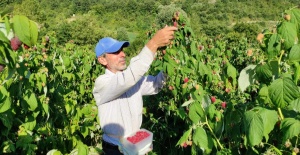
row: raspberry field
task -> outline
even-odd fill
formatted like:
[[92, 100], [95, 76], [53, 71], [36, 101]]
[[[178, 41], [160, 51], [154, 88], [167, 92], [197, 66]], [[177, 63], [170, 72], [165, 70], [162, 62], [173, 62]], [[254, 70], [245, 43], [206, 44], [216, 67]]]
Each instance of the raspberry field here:
[[[145, 34], [148, 39], [164, 24], [178, 26], [175, 38], [171, 45], [159, 50], [156, 58], [147, 74], [155, 74], [162, 70], [169, 74], [165, 88], [157, 95], [144, 97], [144, 118], [142, 127], [153, 133], [153, 151], [148, 154], [190, 155], [207, 154], [274, 154], [278, 155], [299, 154], [300, 122], [300, 94], [299, 90], [300, 68], [300, 47], [298, 38], [300, 37], [300, 10], [297, 6], [283, 12], [279, 21], [271, 27], [267, 27], [255, 36], [254, 40], [241, 36], [240, 38], [220, 35], [210, 38], [195, 33], [187, 13], [182, 10], [166, 11], [166, 17], [160, 24], [154, 24]], [[40, 37], [38, 24], [24, 15], [2, 15], [1, 21], [6, 27], [0, 31], [0, 54], [1, 58], [0, 87], [0, 121], [1, 129], [0, 142], [1, 154], [102, 154], [101, 147], [101, 130], [97, 116], [97, 109], [92, 93], [93, 85], [96, 78], [104, 71], [96, 61], [92, 46], [77, 46], [72, 39], [62, 46], [58, 41], [59, 36], [52, 32]]]

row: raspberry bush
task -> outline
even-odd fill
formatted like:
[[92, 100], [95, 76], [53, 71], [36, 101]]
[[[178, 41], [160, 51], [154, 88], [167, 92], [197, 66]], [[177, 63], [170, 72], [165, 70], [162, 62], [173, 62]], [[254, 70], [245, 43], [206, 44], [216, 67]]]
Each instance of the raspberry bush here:
[[[147, 33], [150, 38], [160, 26], [173, 25], [178, 27], [175, 38], [168, 47], [159, 49], [156, 59], [151, 67], [149, 74], [154, 74], [161, 70], [168, 74], [168, 79], [166, 85], [158, 95], [145, 98], [144, 119], [143, 127], [153, 132], [153, 151], [148, 154], [290, 154], [295, 154], [299, 152], [300, 119], [299, 86], [300, 73], [299, 60], [300, 12], [299, 8], [293, 8], [284, 12], [281, 20], [273, 28], [264, 30], [257, 35], [257, 44], [244, 38], [239, 39], [236, 43], [232, 37], [219, 35], [214, 38], [207, 38], [194, 33], [186, 13], [179, 9], [167, 8], [160, 13], [159, 24], [154, 24], [152, 29]], [[38, 39], [38, 27], [36, 23], [23, 16], [2, 16], [0, 22], [5, 24], [7, 33], [0, 32], [0, 84], [0, 121], [1, 129], [0, 141], [1, 153], [14, 154], [88, 154], [101, 153], [100, 141], [101, 131], [97, 117], [97, 108], [91, 92], [96, 78], [103, 70], [97, 63], [94, 55], [93, 48], [88, 46], [78, 47], [71, 41], [63, 46], [58, 46], [56, 33], [50, 33]]]
[[[298, 44], [300, 12], [299, 8], [292, 8], [284, 13], [290, 15], [290, 19], [284, 18], [271, 30], [266, 29], [257, 36], [258, 45], [245, 40], [240, 40], [238, 45], [230, 43], [226, 38], [220, 35], [213, 39], [205, 38], [196, 38], [186, 17], [180, 16], [180, 12], [176, 12], [169, 20], [169, 25], [176, 23], [179, 29], [176, 33], [176, 37], [172, 44], [161, 50], [153, 66], [152, 74], [162, 69], [169, 75], [166, 89], [156, 98], [147, 98], [148, 106], [146, 115], [149, 119], [149, 125], [145, 124], [150, 130], [154, 130], [154, 138], [157, 146], [162, 145], [167, 148], [172, 147], [176, 143], [166, 144], [177, 140], [176, 146], [184, 148], [181, 152], [189, 154], [234, 154], [263, 153], [284, 154], [293, 152], [293, 148], [282, 146], [288, 141], [298, 148], [298, 140], [300, 132], [299, 128], [299, 107], [298, 100], [299, 96], [298, 55]], [[160, 141], [158, 137], [163, 139], [168, 142]], [[176, 151], [171, 151], [170, 154], [176, 153]], [[152, 31], [159, 29], [154, 27]], [[151, 30], [148, 34], [154, 34]], [[156, 105], [151, 107], [151, 103]]]

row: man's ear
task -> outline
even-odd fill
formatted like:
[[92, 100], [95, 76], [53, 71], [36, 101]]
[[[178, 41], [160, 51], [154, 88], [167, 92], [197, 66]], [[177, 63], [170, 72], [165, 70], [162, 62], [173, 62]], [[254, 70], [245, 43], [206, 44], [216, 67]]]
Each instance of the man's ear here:
[[103, 56], [99, 56], [98, 58], [98, 62], [103, 65], [106, 66], [107, 65], [107, 61], [106, 60]]

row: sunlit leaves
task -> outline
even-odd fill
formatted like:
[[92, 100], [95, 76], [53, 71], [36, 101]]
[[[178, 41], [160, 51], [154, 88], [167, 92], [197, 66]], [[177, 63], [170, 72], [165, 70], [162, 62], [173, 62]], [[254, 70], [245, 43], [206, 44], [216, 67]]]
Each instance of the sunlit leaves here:
[[0, 113], [2, 113], [8, 110], [9, 108], [10, 110], [11, 104], [11, 99], [9, 93], [6, 89], [5, 87], [0, 85]]
[[264, 108], [258, 108], [259, 110], [259, 114], [261, 117], [263, 121], [263, 133], [266, 140], [267, 142], [269, 138], [269, 135], [268, 134], [273, 130], [274, 126], [278, 120], [278, 116], [277, 112], [273, 110], [269, 110]]
[[278, 34], [272, 34], [268, 41], [267, 52], [267, 56], [270, 60], [276, 58], [280, 52], [281, 48], [281, 36]]
[[281, 123], [281, 126], [282, 132], [284, 136], [283, 137], [283, 142], [284, 142], [288, 139], [293, 138], [291, 137], [298, 136], [300, 133], [300, 121], [294, 118], [288, 118], [284, 119]]
[[300, 60], [300, 44], [297, 44], [293, 46], [292, 47], [289, 54], [289, 61], [294, 61], [299, 62]]
[[283, 44], [286, 50], [290, 48], [295, 44], [298, 42], [297, 32], [297, 28], [295, 24], [284, 21], [285, 22], [282, 22], [280, 26], [278, 28], [278, 33], [282, 36], [283, 42]]
[[259, 144], [262, 140], [264, 135], [264, 129], [263, 120], [261, 116], [257, 112], [253, 111], [246, 111], [244, 115], [244, 128], [246, 133], [247, 139], [249, 142], [250, 146], [254, 146]]
[[211, 137], [207, 134], [206, 130], [203, 129], [205, 128], [199, 127], [195, 129], [195, 133], [193, 135], [193, 142], [207, 153], [210, 153], [211, 149], [212, 151], [213, 146], [213, 142]]
[[29, 92], [28, 93], [24, 95], [24, 99], [27, 103], [29, 107], [29, 110], [33, 111], [38, 107], [38, 103], [37, 99], [35, 95], [35, 93]]
[[272, 77], [272, 71], [269, 65], [267, 64], [260, 64], [256, 66], [255, 71], [256, 75], [255, 75], [260, 82], [265, 83], [269, 83], [271, 81]]
[[254, 83], [254, 73], [255, 75], [254, 68], [257, 66], [255, 65], [250, 65], [248, 66], [242, 70], [238, 79], [238, 85], [241, 91], [245, 91], [247, 87], [248, 87], [252, 84]]
[[292, 101], [288, 107], [289, 110], [292, 110], [298, 113], [300, 113], [300, 98], [296, 98], [298, 99]]
[[297, 26], [298, 31], [300, 27], [300, 10], [298, 9], [290, 9], [292, 10], [288, 10], [285, 12], [291, 16], [290, 22], [296, 24]]
[[190, 105], [189, 110], [189, 114], [188, 114], [190, 119], [191, 119], [193, 123], [197, 124], [201, 119], [204, 115], [204, 112], [202, 107], [200, 106], [202, 105], [197, 102], [194, 102], [194, 103]]
[[293, 79], [287, 78], [280, 78], [271, 83], [271, 84], [269, 87], [269, 95], [272, 102], [272, 103], [278, 107], [283, 108], [285, 108], [290, 102], [298, 97], [299, 97], [299, 92], [298, 88], [292, 80]]
[[183, 135], [179, 140], [176, 145], [177, 145], [177, 146], [182, 144], [183, 143], [187, 141], [192, 132], [192, 128], [190, 128], [190, 129], [184, 132]]
[[28, 19], [27, 17], [19, 15], [17, 15], [13, 17], [13, 28], [14, 32], [23, 43], [29, 46], [32, 46], [36, 44], [37, 43], [38, 33], [37, 23], [34, 22]]

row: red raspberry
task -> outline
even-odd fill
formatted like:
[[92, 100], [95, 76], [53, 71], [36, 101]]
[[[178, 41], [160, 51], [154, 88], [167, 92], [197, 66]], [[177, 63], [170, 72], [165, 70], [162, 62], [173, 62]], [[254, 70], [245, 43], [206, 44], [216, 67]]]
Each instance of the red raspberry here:
[[216, 102], [216, 97], [215, 96], [211, 96], [211, 99], [212, 103]]
[[19, 39], [18, 37], [13, 37], [10, 41], [11, 47], [14, 51], [18, 50], [22, 43]]
[[222, 102], [221, 105], [223, 108], [226, 108], [226, 102]]

